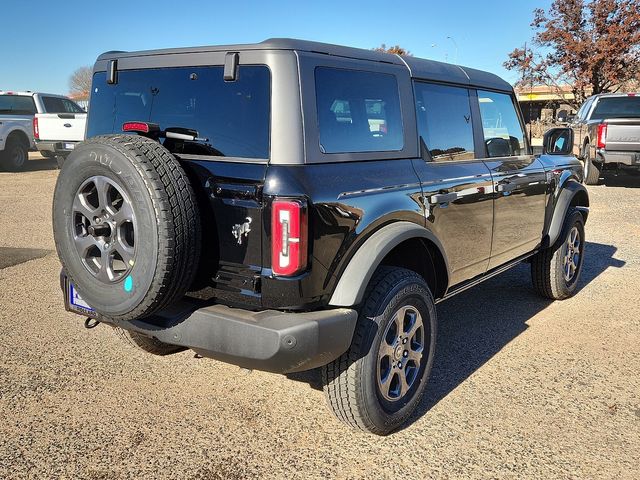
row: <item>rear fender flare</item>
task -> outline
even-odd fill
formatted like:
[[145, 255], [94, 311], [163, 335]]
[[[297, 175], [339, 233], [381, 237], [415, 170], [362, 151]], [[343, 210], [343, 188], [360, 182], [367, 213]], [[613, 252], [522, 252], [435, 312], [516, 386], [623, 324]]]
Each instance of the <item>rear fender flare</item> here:
[[330, 300], [329, 304], [333, 306], [353, 306], [359, 304], [363, 299], [366, 288], [376, 270], [386, 256], [397, 246], [403, 242], [415, 238], [428, 239], [436, 245], [444, 259], [445, 265], [448, 271], [448, 263], [441, 244], [432, 232], [419, 225], [404, 221], [400, 221], [388, 225], [376, 231], [360, 246], [349, 262], [341, 276]]

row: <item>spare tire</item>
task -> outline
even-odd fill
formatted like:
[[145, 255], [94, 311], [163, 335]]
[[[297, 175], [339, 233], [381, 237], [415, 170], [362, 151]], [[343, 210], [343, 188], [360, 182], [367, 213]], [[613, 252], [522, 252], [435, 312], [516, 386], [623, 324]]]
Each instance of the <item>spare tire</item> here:
[[182, 298], [190, 286], [198, 265], [200, 250], [200, 222], [196, 199], [188, 178], [177, 159], [159, 143], [148, 138], [131, 135], [110, 135], [92, 138], [80, 144], [67, 158], [61, 170], [56, 184], [53, 203], [53, 228], [57, 252], [68, 277], [84, 300], [103, 316], [116, 320], [130, 320], [151, 315]]

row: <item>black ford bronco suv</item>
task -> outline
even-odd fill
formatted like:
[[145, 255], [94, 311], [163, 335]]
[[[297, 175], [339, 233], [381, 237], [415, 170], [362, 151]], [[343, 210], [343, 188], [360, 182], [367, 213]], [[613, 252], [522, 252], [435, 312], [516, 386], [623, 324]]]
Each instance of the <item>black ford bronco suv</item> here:
[[321, 368], [325, 394], [336, 417], [350, 426], [385, 435], [404, 423], [424, 393], [433, 361], [436, 335], [436, 303], [522, 262], [530, 262], [534, 288], [544, 297], [561, 300], [575, 293], [584, 257], [584, 228], [589, 202], [580, 162], [572, 156], [572, 129], [554, 129], [546, 134], [543, 155], [532, 156], [512, 87], [495, 75], [477, 70], [410, 57], [297, 40], [273, 39], [257, 44], [101, 54], [95, 65], [86, 139], [66, 160], [55, 187], [53, 222], [67, 309], [113, 326], [127, 341], [160, 356], [189, 347], [199, 354], [248, 368], [283, 373]]

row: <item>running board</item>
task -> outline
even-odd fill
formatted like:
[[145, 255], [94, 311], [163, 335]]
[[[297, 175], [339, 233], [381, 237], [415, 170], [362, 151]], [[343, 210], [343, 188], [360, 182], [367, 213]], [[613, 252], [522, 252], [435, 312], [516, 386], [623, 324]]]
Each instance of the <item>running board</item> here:
[[519, 257], [512, 261], [494, 269], [459, 286], [450, 291], [443, 297], [436, 300], [436, 304], [448, 299], [456, 295], [481, 283], [486, 280], [502, 273], [518, 265], [527, 259], [539, 252], [537, 250]]

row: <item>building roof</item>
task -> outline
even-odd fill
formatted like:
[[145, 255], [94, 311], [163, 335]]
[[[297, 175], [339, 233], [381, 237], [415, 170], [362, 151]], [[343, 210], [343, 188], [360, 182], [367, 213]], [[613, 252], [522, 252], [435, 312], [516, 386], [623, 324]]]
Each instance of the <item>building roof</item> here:
[[377, 51], [310, 41], [285, 38], [271, 38], [259, 43], [249, 44], [210, 46], [164, 49], [133, 52], [106, 52], [98, 57], [98, 61], [116, 58], [206, 52], [256, 50], [286, 50], [310, 52], [342, 57], [407, 66], [413, 77], [427, 80], [466, 84], [479, 87], [507, 91], [512, 91], [512, 86], [498, 76], [491, 73], [465, 67], [414, 57], [402, 57], [396, 54], [391, 54]]

